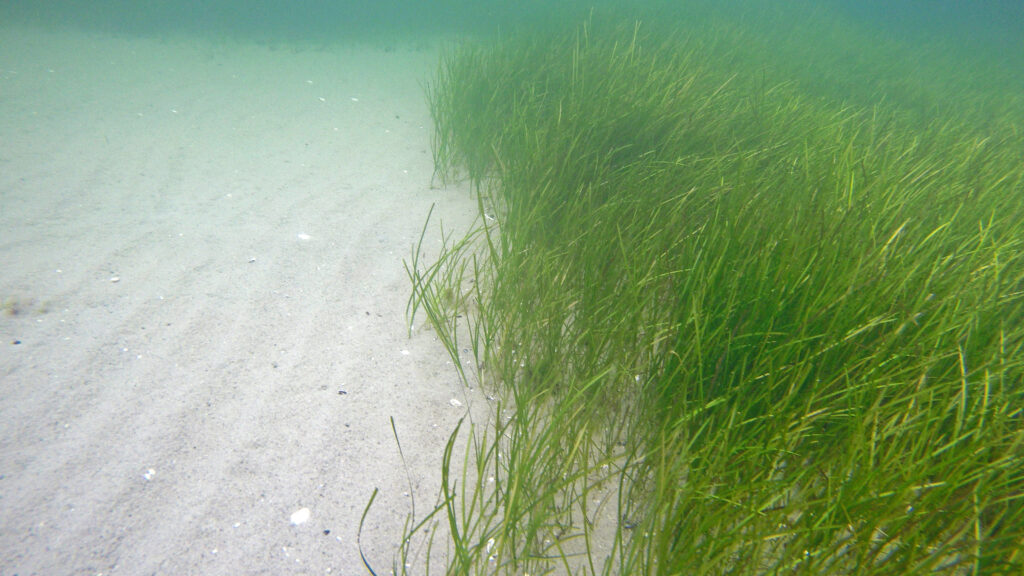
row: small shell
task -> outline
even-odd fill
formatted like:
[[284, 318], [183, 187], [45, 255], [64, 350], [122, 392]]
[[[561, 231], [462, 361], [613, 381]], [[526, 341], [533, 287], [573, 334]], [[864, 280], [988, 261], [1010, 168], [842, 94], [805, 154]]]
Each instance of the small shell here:
[[309, 520], [311, 514], [309, 509], [304, 507], [298, 510], [291, 514], [290, 519], [290, 523], [293, 525], [300, 525], [304, 523]]

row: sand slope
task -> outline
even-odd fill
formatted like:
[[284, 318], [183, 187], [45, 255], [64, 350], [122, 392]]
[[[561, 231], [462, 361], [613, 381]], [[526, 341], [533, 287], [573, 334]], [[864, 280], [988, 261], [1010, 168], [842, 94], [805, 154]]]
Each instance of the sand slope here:
[[[436, 492], [443, 443], [464, 411], [448, 401], [468, 399], [439, 343], [429, 333], [407, 339], [404, 313], [409, 287], [402, 265], [432, 203], [448, 228], [464, 228], [473, 220], [474, 204], [466, 191], [431, 189], [430, 124], [420, 82], [435, 70], [436, 52], [403, 46], [305, 51], [8, 29], [0, 31], [0, 290], [5, 306], [0, 332], [0, 574], [362, 574], [356, 542], [356, 526], [374, 487], [381, 488], [362, 544], [372, 560], [387, 573], [409, 507], [407, 482], [388, 419], [396, 421], [417, 493], [429, 502]], [[301, 507], [310, 509], [310, 520], [296, 527], [288, 518]]]

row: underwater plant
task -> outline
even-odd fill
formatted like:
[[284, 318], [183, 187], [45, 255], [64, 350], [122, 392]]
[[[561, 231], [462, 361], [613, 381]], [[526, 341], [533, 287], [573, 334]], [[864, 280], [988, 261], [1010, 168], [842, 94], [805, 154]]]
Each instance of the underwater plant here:
[[[952, 105], [916, 109], [920, 99], [870, 101], [893, 84], [910, 94], [898, 65], [862, 92], [862, 103], [828, 97], [791, 63], [770, 70], [757, 52], [759, 30], [694, 26], [679, 32], [593, 18], [569, 34], [512, 35], [492, 43], [460, 45], [447, 53], [428, 95], [435, 124], [435, 162], [442, 178], [471, 180], [481, 211], [480, 226], [464, 239], [446, 237], [440, 259], [424, 263], [419, 242], [407, 266], [413, 287], [409, 319], [423, 313], [460, 368], [470, 358], [477, 370], [461, 375], [494, 391], [493, 420], [456, 429], [445, 455], [440, 502], [426, 518], [412, 520], [394, 569], [400, 573], [420, 536], [429, 549], [443, 544], [446, 573], [715, 574], [994, 574], [1024, 571], [1024, 205], [1020, 103], [994, 90], [959, 94], [970, 114], [951, 115]], [[801, 38], [778, 30], [769, 39], [791, 53]], [[461, 458], [454, 449], [459, 433], [471, 437]]]

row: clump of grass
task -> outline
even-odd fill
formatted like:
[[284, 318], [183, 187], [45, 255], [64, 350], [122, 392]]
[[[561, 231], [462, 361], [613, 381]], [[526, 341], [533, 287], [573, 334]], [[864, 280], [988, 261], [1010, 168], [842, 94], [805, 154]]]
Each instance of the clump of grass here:
[[1012, 116], [992, 117], [980, 128], [948, 115], [907, 113], [911, 104], [847, 105], [804, 90], [800, 78], [772, 81], [773, 71], [744, 54], [731, 31], [691, 31], [682, 38], [588, 21], [573, 34], [460, 47], [446, 56], [429, 98], [436, 126], [435, 159], [443, 177], [461, 169], [474, 183], [482, 215], [480, 227], [464, 240], [447, 240], [440, 260], [426, 265], [416, 247], [408, 269], [414, 287], [409, 314], [423, 311], [460, 368], [467, 338], [477, 370], [462, 377], [481, 380], [504, 397], [489, 427], [477, 427], [461, 463], [454, 461], [455, 434], [444, 461], [444, 492], [429, 519], [446, 518], [449, 573], [781, 573], [837, 574], [1010, 573], [1024, 569], [1024, 252], [1022, 140]]

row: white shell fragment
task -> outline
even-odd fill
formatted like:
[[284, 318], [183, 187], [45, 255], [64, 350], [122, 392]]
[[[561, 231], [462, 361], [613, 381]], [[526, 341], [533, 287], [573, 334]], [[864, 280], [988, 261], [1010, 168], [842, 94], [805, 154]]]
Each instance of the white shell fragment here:
[[304, 507], [298, 510], [291, 514], [290, 519], [290, 523], [293, 525], [301, 525], [309, 520], [311, 514], [309, 509]]
[[462, 403], [458, 400], [454, 398], [452, 398], [449, 402], [450, 405], [454, 407], [461, 407]]

